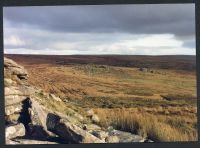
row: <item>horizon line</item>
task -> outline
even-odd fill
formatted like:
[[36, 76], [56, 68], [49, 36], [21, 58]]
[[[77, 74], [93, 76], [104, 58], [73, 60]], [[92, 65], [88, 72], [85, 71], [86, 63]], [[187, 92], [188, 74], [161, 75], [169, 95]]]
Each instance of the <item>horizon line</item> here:
[[38, 56], [36, 55], [47, 56], [113, 56], [111, 55], [116, 56], [196, 56], [196, 54], [165, 54], [167, 55], [161, 54], [154, 55], [146, 54], [26, 54], [10, 53], [4, 53], [4, 55], [34, 55]]

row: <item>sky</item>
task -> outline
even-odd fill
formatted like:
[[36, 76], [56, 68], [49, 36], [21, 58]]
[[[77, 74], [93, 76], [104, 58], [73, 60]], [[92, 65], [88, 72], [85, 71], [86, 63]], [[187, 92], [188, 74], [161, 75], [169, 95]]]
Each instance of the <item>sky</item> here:
[[135, 55], [196, 55], [195, 40], [195, 4], [152, 4], [138, 5], [109, 5], [55, 6], [42, 6], [20, 7], [3, 7], [4, 45], [4, 53], [9, 54], [34, 54], [57, 55], [75, 55], [112, 54]]

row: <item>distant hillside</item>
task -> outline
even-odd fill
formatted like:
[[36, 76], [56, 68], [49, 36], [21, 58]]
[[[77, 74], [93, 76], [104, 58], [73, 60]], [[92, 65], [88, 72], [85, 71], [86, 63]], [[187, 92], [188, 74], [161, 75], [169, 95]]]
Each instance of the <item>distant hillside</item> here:
[[64, 65], [69, 64], [101, 64], [114, 66], [131, 67], [141, 67], [152, 68], [171, 69], [178, 70], [195, 71], [196, 69], [196, 56], [188, 55], [177, 55], [155, 56], [133, 55], [20, 55], [8, 54], [10, 55], [5, 55], [5, 56], [14, 60], [22, 64], [32, 64], [43, 63], [60, 64]]

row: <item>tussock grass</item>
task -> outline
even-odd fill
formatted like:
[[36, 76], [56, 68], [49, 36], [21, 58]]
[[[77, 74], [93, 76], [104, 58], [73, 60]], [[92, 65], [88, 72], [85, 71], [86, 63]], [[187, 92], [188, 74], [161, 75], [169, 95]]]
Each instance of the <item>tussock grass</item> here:
[[118, 129], [130, 132], [141, 135], [141, 136], [149, 138], [157, 142], [179, 141], [197, 141], [197, 129], [194, 127], [196, 123], [197, 122], [193, 120], [195, 119], [190, 118], [191, 123], [189, 125], [188, 121], [184, 120], [185, 117], [171, 118], [168, 116], [158, 116], [144, 112], [140, 112], [136, 107], [136, 109], [128, 110], [124, 109], [108, 110], [97, 109], [95, 110], [96, 112], [99, 116], [101, 120], [101, 126], [107, 127], [107, 126], [111, 125]]

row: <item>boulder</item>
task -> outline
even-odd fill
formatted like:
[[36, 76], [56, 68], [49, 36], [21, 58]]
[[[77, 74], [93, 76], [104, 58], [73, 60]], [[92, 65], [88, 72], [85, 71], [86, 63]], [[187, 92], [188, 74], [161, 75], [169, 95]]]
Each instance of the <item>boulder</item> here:
[[50, 113], [49, 112], [47, 119], [47, 126], [48, 130], [49, 130], [68, 142], [77, 143], [104, 143], [104, 141], [98, 138], [84, 130], [77, 126], [67, 121], [63, 120], [57, 115]]
[[11, 126], [5, 128], [5, 133], [6, 139], [10, 139], [20, 136], [25, 136], [25, 128], [23, 124], [21, 123]]
[[93, 123], [99, 123], [100, 121], [99, 117], [97, 115], [93, 115], [91, 119], [92, 119]]
[[119, 143], [119, 138], [116, 136], [110, 136], [108, 137], [104, 140], [108, 143]]
[[20, 114], [18, 113], [19, 114], [16, 113], [14, 114], [12, 114], [8, 116], [5, 116], [5, 118], [6, 122], [11, 123], [18, 123], [19, 117], [20, 119]]
[[109, 135], [117, 136], [119, 138], [119, 142], [123, 143], [138, 142], [143, 142], [146, 140], [144, 138], [138, 135], [137, 135], [127, 132], [116, 130], [112, 130], [114, 131], [110, 131]]
[[99, 125], [93, 124], [84, 124], [83, 129], [89, 131], [97, 131], [101, 130], [101, 127], [97, 126]]
[[73, 111], [74, 114], [71, 116], [65, 114], [55, 111], [51, 112], [53, 111], [46, 108], [43, 106], [41, 107], [46, 111], [50, 113], [53, 113], [59, 116], [63, 119], [77, 125], [80, 125], [78, 126], [82, 128], [83, 127], [80, 121], [83, 121], [81, 120], [75, 116], [76, 114], [74, 111], [69, 108], [67, 108], [71, 111], [69, 112]]

